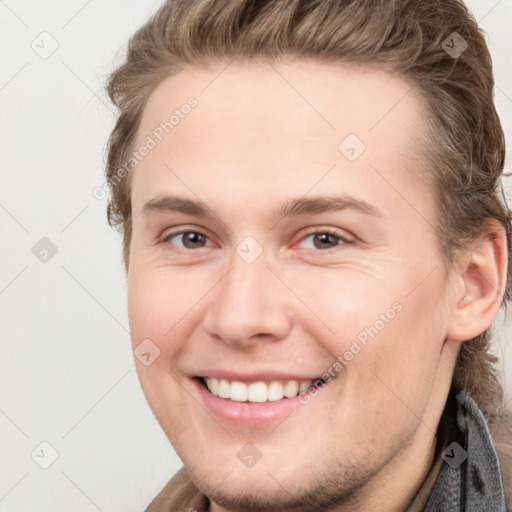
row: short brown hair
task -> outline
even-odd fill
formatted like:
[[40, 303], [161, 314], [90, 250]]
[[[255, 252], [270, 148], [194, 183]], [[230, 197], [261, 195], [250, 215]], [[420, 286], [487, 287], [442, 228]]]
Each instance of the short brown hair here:
[[[380, 67], [406, 79], [418, 90], [427, 108], [426, 137], [431, 141], [424, 149], [424, 177], [434, 190], [438, 212], [436, 231], [448, 265], [452, 264], [458, 251], [485, 234], [489, 219], [495, 219], [507, 228], [507, 244], [510, 250], [510, 215], [501, 190], [500, 178], [504, 167], [505, 151], [504, 135], [493, 101], [494, 80], [491, 59], [484, 37], [475, 20], [460, 0], [280, 0], [168, 0], [130, 39], [126, 60], [108, 77], [107, 92], [121, 112], [109, 139], [106, 175], [112, 193], [107, 213], [110, 224], [121, 228], [124, 236], [124, 261], [128, 268], [131, 231], [130, 175], [120, 181], [117, 172], [129, 161], [145, 104], [153, 90], [167, 77], [179, 72], [185, 65], [207, 66], [210, 62], [274, 61], [288, 57]], [[463, 343], [459, 352], [452, 383], [469, 392], [491, 421], [503, 405], [503, 393], [495, 358], [490, 352], [491, 328], [480, 335]], [[510, 297], [510, 274], [509, 270], [504, 305]], [[454, 56], [455, 41], [463, 52]]]

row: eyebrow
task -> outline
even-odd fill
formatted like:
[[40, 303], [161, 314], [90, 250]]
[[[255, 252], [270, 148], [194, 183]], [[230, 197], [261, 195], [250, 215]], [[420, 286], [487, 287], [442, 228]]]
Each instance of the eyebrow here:
[[366, 214], [376, 217], [383, 217], [383, 213], [376, 207], [365, 201], [348, 195], [331, 197], [322, 196], [307, 198], [293, 199], [283, 205], [276, 213], [280, 218], [294, 215], [313, 214], [317, 214], [330, 211], [337, 211], [349, 209], [353, 209]]
[[176, 196], [162, 196], [149, 201], [145, 204], [142, 210], [144, 214], [149, 214], [154, 212], [169, 213], [175, 212], [201, 217], [213, 218], [214, 216], [212, 212], [205, 206], [201, 202]]
[[[273, 212], [274, 216], [280, 218], [297, 215], [316, 214], [331, 211], [337, 211], [351, 209], [376, 217], [383, 217], [383, 213], [374, 206], [363, 200], [348, 195], [331, 197], [321, 196], [306, 198], [292, 199]], [[143, 214], [149, 214], [153, 212], [170, 213], [176, 212], [190, 215], [198, 217], [211, 218], [216, 217], [211, 210], [202, 203], [198, 201], [177, 196], [163, 196], [151, 200], [144, 205], [143, 210]]]

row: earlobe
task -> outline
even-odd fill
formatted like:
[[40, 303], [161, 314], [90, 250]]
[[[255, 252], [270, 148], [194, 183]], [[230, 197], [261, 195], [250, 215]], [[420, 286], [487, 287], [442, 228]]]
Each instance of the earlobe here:
[[459, 280], [462, 279], [464, 285], [463, 292], [459, 291], [459, 296], [454, 297], [453, 303], [456, 304], [452, 311], [449, 328], [447, 334], [448, 339], [463, 341], [470, 339], [482, 333], [491, 325], [500, 306], [506, 285], [508, 256], [506, 230], [499, 222], [494, 220], [489, 223], [488, 229], [478, 246], [468, 251], [462, 259], [463, 263], [459, 268]]

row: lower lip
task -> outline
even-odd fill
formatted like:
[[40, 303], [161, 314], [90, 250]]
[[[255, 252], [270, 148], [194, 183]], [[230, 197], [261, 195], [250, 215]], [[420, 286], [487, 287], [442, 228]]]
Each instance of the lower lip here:
[[299, 401], [299, 395], [293, 398], [285, 398], [275, 401], [268, 401], [259, 403], [249, 402], [239, 402], [228, 399], [224, 399], [214, 395], [207, 390], [199, 379], [192, 379], [206, 408], [220, 421], [240, 426], [261, 427], [282, 421], [295, 410], [305, 405]]

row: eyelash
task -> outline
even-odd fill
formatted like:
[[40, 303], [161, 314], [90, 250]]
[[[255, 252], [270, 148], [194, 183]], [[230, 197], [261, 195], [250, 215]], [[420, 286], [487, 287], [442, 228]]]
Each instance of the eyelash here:
[[[301, 242], [312, 236], [326, 234], [330, 235], [337, 239], [341, 242], [332, 247], [325, 249], [315, 249], [320, 252], [328, 252], [335, 249], [339, 246], [347, 245], [352, 243], [354, 243], [335, 230], [327, 228], [309, 232], [300, 239]], [[197, 234], [209, 240], [209, 237], [199, 230], [192, 230], [182, 230], [166, 234], [160, 242], [171, 246], [175, 245], [169, 242], [171, 239], [180, 235], [188, 234], [190, 233]], [[174, 248], [170, 249], [177, 252], [185, 251], [186, 252], [192, 252], [204, 248], [203, 246], [195, 249], [181, 248]]]

